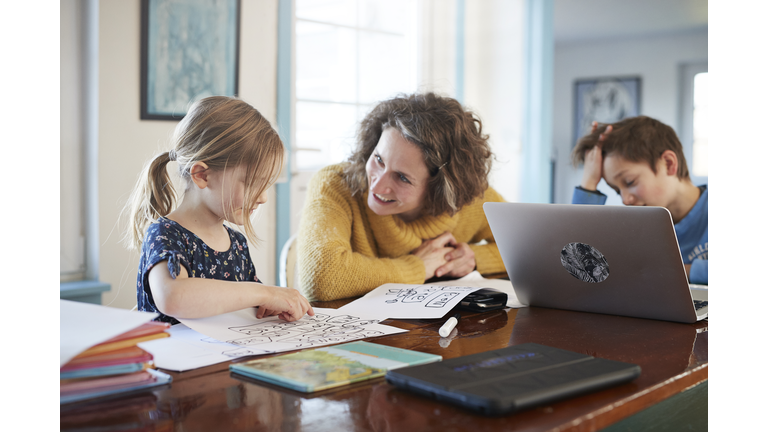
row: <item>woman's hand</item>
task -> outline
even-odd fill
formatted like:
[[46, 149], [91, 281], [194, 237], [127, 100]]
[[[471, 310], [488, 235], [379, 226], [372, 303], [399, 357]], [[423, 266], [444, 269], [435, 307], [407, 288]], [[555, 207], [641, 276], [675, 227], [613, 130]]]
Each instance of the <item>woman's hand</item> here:
[[450, 232], [446, 232], [436, 238], [428, 240], [424, 240], [422, 245], [410, 253], [418, 257], [424, 262], [425, 268], [425, 280], [429, 279], [435, 276], [436, 270], [447, 263], [446, 255], [454, 250], [453, 246], [457, 242]]
[[[602, 170], [603, 159], [602, 154], [602, 144], [606, 137], [612, 130], [612, 126], [608, 125], [604, 133], [599, 136], [597, 144], [590, 150], [585, 153], [584, 158], [584, 170], [582, 180], [580, 185], [583, 189], [595, 191], [603, 175]], [[598, 126], [598, 122], [593, 122], [592, 127], [592, 132], [596, 131]]]
[[454, 250], [448, 253], [445, 257], [447, 263], [436, 270], [435, 275], [437, 277], [447, 276], [457, 278], [465, 276], [473, 271], [476, 267], [475, 255], [474, 252], [467, 243], [453, 243]]
[[288, 321], [295, 321], [302, 318], [306, 313], [314, 317], [314, 311], [305, 297], [297, 289], [269, 286], [264, 286], [259, 288], [265, 289], [265, 301], [259, 305], [256, 316], [258, 318], [262, 318], [268, 316], [279, 315], [279, 318]]

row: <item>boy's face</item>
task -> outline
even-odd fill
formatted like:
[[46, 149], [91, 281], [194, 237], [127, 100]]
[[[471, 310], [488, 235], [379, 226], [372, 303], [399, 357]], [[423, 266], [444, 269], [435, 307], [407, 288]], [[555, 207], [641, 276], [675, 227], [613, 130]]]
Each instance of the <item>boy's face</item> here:
[[674, 200], [675, 192], [675, 185], [679, 183], [676, 173], [676, 168], [670, 172], [668, 164], [664, 157], [658, 159], [655, 174], [647, 162], [633, 162], [615, 154], [609, 154], [604, 157], [603, 166], [603, 177], [608, 185], [620, 194], [625, 205], [652, 206], [670, 207]]

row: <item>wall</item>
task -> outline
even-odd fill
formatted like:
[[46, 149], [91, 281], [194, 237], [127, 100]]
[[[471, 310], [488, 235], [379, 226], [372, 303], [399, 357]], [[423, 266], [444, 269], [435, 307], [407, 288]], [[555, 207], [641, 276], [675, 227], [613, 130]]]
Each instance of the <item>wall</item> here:
[[[682, 64], [708, 60], [708, 32], [704, 30], [689, 33], [611, 40], [593, 40], [574, 42], [558, 42], [555, 47], [554, 76], [554, 119], [553, 146], [556, 154], [555, 203], [569, 203], [575, 186], [579, 184], [582, 170], [570, 166], [570, 152], [573, 144], [573, 84], [576, 79], [614, 76], [641, 75], [641, 114], [656, 118], [678, 130], [678, 116], [680, 100], [679, 71]], [[609, 197], [608, 204], [622, 204], [617, 195], [601, 181], [600, 190]]]
[[[140, 64], [140, 1], [102, 1], [99, 5], [99, 187], [98, 191], [99, 221], [99, 280], [111, 284], [111, 291], [103, 295], [102, 304], [129, 309], [136, 304], [135, 282], [138, 265], [138, 251], [129, 251], [120, 243], [125, 227], [124, 218], [120, 221], [120, 213], [145, 162], [161, 151], [167, 151], [170, 147], [169, 138], [177, 122], [139, 120]], [[243, 0], [241, 14], [239, 94], [242, 98], [256, 107], [274, 124], [276, 115], [277, 0]], [[254, 224], [257, 233], [264, 241], [252, 253], [260, 279], [267, 283], [275, 283], [275, 211], [273, 186], [267, 204], [262, 207]], [[176, 167], [173, 163], [168, 166], [175, 172]]]

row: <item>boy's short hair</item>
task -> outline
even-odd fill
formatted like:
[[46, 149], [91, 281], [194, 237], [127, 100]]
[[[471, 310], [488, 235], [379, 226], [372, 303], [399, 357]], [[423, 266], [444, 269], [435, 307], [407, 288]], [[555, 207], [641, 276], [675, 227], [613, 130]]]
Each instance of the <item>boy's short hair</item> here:
[[572, 153], [572, 162], [576, 166], [584, 162], [585, 154], [597, 145], [600, 134], [604, 133], [608, 125], [613, 125], [612, 131], [606, 135], [602, 143], [602, 153], [604, 157], [614, 153], [629, 161], [648, 163], [655, 174], [656, 164], [664, 151], [671, 150], [676, 154], [678, 161], [677, 177], [683, 181], [690, 178], [682, 146], [674, 130], [669, 126], [655, 119], [645, 116], [638, 116], [625, 119], [612, 124], [599, 124], [595, 131], [581, 138], [577, 143]]

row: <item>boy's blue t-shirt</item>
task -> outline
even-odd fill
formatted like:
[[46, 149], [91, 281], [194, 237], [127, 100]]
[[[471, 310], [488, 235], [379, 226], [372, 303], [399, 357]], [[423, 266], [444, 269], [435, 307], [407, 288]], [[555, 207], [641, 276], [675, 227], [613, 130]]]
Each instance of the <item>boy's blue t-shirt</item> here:
[[149, 226], [142, 245], [137, 282], [137, 301], [139, 310], [161, 313], [156, 320], [175, 324], [179, 321], [158, 311], [149, 287], [148, 276], [150, 269], [161, 261], [167, 260], [167, 268], [174, 280], [183, 266], [187, 271], [189, 277], [208, 278], [232, 281], [252, 281], [259, 282], [248, 249], [247, 241], [244, 235], [225, 226], [231, 241], [230, 248], [225, 251], [215, 251], [204, 243], [199, 237], [176, 222], [160, 216], [159, 220]]
[[[684, 264], [691, 264], [690, 277], [690, 283], [708, 284], [708, 191], [707, 184], [699, 187], [701, 191], [700, 197], [687, 216], [675, 225], [675, 230]], [[598, 191], [590, 191], [576, 186], [572, 200], [572, 204], [605, 204], [607, 196]]]

